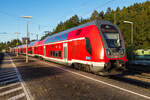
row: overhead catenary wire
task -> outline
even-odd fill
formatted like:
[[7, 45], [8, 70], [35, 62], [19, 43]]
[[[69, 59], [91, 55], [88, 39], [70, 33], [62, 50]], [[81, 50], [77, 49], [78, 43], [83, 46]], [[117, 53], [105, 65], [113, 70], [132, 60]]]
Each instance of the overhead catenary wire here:
[[[100, 5], [99, 5], [92, 10], [94, 10], [103, 8], [108, 4], [113, 2], [117, 0], [109, 0], [104, 3]], [[91, 11], [89, 11], [85, 13], [82, 15], [88, 16]], [[102, 11], [103, 11], [103, 10], [102, 9]]]

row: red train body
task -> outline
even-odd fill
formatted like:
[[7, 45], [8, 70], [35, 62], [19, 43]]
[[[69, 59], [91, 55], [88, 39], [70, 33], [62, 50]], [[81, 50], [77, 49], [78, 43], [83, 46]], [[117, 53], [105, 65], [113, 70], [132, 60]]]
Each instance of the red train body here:
[[[72, 65], [78, 68], [82, 68], [86, 70], [91, 71], [95, 73], [107, 72], [111, 72], [112, 69], [117, 68], [124, 68], [125, 66], [125, 62], [127, 61], [126, 54], [125, 46], [122, 34], [117, 26], [107, 21], [103, 20], [95, 20], [95, 21], [72, 28], [67, 30], [48, 37], [44, 40], [30, 43], [29, 46], [28, 51], [30, 55], [35, 56], [40, 56], [46, 59], [60, 63], [70, 65]], [[22, 46], [13, 49], [17, 52], [24, 54], [26, 53], [26, 46]]]

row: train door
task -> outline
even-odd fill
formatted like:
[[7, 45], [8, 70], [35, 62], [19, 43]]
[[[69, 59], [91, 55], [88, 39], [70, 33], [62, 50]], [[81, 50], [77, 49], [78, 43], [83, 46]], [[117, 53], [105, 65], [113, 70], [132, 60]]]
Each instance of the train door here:
[[65, 62], [66, 63], [67, 63], [68, 57], [68, 49], [67, 51], [68, 47], [67, 43], [64, 43], [63, 46], [63, 58]]

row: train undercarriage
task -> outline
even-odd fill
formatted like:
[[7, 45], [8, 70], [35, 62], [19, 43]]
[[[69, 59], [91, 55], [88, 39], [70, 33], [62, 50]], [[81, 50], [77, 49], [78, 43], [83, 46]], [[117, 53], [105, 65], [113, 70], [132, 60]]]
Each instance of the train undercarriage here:
[[[76, 69], [84, 71], [93, 73], [99, 75], [105, 76], [110, 75], [116, 75], [120, 74], [127, 69], [124, 67], [126, 66], [125, 62], [118, 60], [112, 60], [108, 63], [105, 63], [104, 67], [98, 68], [96, 68], [101, 66], [91, 66], [86, 64], [76, 63], [72, 64], [72, 68], [73, 67]], [[99, 69], [101, 70], [96, 70]]]

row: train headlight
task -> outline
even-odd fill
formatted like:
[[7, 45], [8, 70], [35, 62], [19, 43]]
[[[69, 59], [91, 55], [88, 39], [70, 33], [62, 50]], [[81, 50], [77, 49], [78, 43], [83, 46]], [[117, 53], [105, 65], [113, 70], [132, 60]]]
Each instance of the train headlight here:
[[102, 49], [100, 55], [100, 59], [104, 59], [104, 49]]

